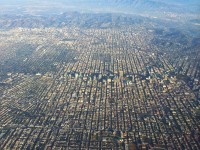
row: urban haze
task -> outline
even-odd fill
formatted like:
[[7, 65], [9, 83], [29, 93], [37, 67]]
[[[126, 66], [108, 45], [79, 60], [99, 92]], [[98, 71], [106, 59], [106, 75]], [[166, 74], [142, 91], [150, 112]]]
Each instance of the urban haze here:
[[200, 0], [83, 0], [0, 0], [0, 150], [7, 150], [200, 150]]

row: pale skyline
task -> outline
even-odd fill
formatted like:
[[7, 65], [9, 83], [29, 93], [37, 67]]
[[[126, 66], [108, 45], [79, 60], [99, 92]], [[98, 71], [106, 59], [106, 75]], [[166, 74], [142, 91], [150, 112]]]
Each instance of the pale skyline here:
[[197, 0], [188, 1], [184, 0], [174, 0], [176, 1], [170, 0], [166, 1], [162, 0], [94, 0], [64, 0], [41, 0], [43, 1], [35, 0], [4, 0], [0, 1], [0, 8], [1, 8], [0, 12], [1, 14], [12, 13], [18, 13], [31, 12], [36, 14], [45, 13], [49, 14], [60, 13], [68, 11], [94, 12], [107, 12], [126, 13], [130, 14], [139, 13], [141, 14], [146, 13], [151, 13], [153, 12], [154, 14], [159, 13], [169, 12], [178, 13], [186, 13], [199, 14], [200, 10], [200, 2]]

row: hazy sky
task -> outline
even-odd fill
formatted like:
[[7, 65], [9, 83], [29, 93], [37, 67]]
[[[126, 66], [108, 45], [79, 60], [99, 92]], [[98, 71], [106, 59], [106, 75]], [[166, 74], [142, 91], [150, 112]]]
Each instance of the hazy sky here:
[[199, 14], [200, 10], [200, 0], [0, 0], [0, 12], [1, 14], [12, 13], [24, 13], [37, 14], [44, 13], [48, 14], [55, 13], [61, 13], [63, 12], [72, 10], [72, 11], [95, 12], [118, 12], [123, 13], [121, 12], [128, 13], [147, 12], [158, 12], [158, 13], [166, 11], [166, 12], [170, 11], [171, 12], [181, 13], [186, 12]]

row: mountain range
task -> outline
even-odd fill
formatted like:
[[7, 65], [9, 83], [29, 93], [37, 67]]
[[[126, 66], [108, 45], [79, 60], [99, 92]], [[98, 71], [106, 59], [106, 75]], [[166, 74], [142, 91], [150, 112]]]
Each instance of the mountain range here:
[[154, 15], [157, 13], [171, 12], [172, 13], [185, 13], [183, 14], [190, 13], [195, 14], [200, 13], [200, 1], [198, 0], [142, 0], [72, 0], [56, 0], [58, 1], [52, 0], [45, 0], [41, 1], [37, 0], [1, 0], [0, 3], [0, 14], [13, 13], [28, 13], [37, 15], [55, 13], [60, 13], [65, 12], [70, 10], [74, 11], [87, 12], [111, 12], [131, 14], [154, 13]]

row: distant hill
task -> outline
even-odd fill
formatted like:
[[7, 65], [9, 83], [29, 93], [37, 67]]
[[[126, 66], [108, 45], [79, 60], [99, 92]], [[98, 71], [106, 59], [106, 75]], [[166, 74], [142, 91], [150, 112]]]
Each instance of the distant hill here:
[[31, 28], [52, 27], [74, 26], [85, 28], [91, 27], [98, 28], [118, 27], [124, 25], [139, 24], [148, 19], [144, 17], [131, 15], [132, 16], [126, 15], [115, 14], [107, 13], [98, 13], [96, 14], [90, 13], [66, 12], [68, 13], [61, 14], [57, 15], [53, 15], [49, 17], [47, 16], [41, 16], [21, 15], [6, 15], [0, 16], [0, 29], [7, 29], [19, 27], [26, 28]]
[[105, 12], [109, 13], [113, 12], [117, 13], [140, 14], [146, 13], [151, 14], [151, 13], [156, 14], [161, 14], [166, 12], [177, 13], [185, 13], [183, 14], [190, 13], [199, 14], [200, 12], [200, 1], [198, 0], [55, 0], [41, 0], [43, 1], [35, 0], [28, 1], [26, 0], [3, 0], [1, 1], [0, 2], [0, 14], [12, 13], [13, 14], [33, 14], [37, 15], [46, 14], [52, 14], [64, 12], [68, 11], [91, 12]]

